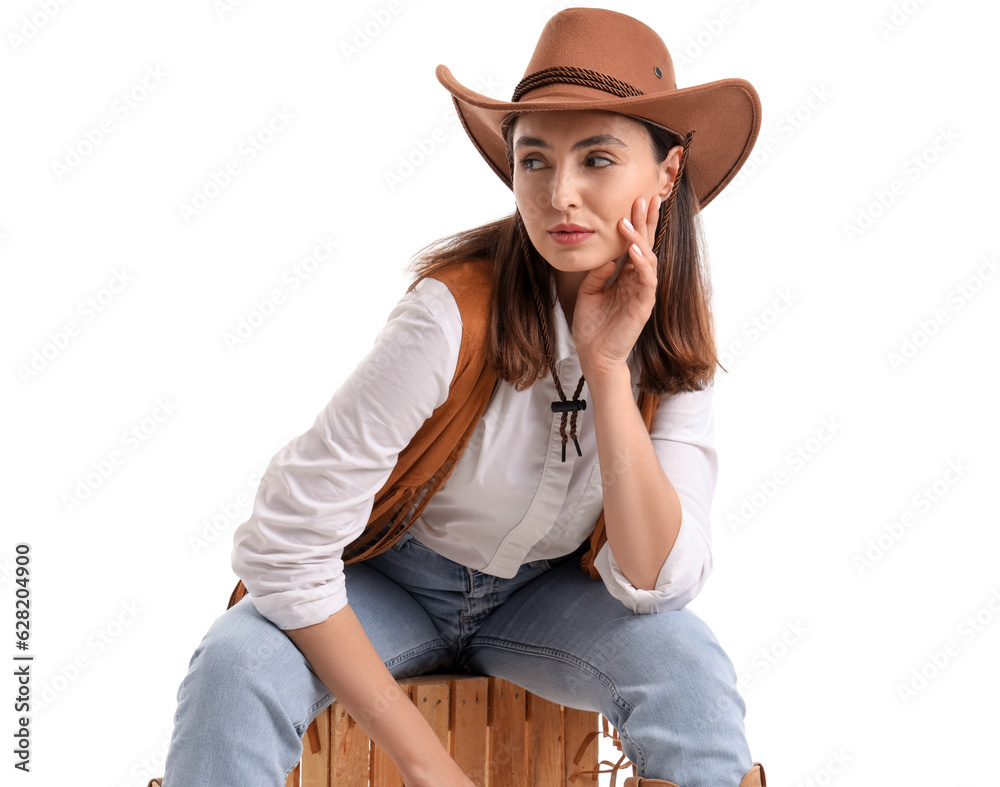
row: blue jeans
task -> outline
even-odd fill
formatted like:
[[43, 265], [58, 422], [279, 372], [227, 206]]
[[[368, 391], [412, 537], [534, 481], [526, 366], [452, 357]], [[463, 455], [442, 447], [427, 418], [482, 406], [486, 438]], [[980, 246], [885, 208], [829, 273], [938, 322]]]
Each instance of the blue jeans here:
[[[744, 704], [737, 691], [734, 667], [706, 624], [689, 610], [637, 616], [609, 594], [601, 581], [591, 580], [580, 567], [579, 552], [566, 558], [524, 564], [514, 578], [503, 579], [466, 568], [441, 556], [410, 536], [380, 556], [345, 568], [350, 605], [392, 675], [402, 677], [438, 671], [468, 671], [505, 678], [540, 696], [563, 705], [602, 712], [619, 732], [624, 751], [644, 778], [671, 780], [682, 787], [736, 787], [753, 764], [744, 735]], [[166, 762], [164, 787], [280, 787], [300, 758], [305, 727], [335, 699], [285, 633], [259, 614], [248, 595], [216, 620], [196, 650], [179, 689], [173, 734]]]

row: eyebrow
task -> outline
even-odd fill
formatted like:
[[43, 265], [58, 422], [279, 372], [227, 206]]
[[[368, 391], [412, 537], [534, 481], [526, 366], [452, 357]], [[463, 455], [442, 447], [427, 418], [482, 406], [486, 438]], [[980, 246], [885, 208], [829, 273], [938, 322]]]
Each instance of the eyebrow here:
[[[577, 150], [599, 145], [610, 145], [622, 147], [628, 147], [626, 143], [608, 134], [600, 134], [583, 139], [576, 143], [572, 149]], [[544, 141], [538, 138], [527, 136], [522, 136], [515, 143], [515, 149], [526, 146], [538, 147], [544, 149], [551, 149], [551, 146]]]

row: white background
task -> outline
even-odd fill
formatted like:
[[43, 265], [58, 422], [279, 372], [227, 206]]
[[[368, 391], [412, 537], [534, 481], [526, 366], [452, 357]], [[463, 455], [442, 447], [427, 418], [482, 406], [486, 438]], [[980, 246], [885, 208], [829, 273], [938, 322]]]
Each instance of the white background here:
[[[33, 772], [3, 783], [136, 786], [161, 773], [179, 685], [191, 655], [236, 583], [228, 562], [233, 528], [246, 516], [259, 473], [279, 447], [305, 429], [365, 353], [406, 285], [405, 264], [426, 242], [510, 213], [513, 199], [464, 136], [433, 68], [444, 62], [465, 85], [509, 99], [547, 18], [562, 6], [519, 0], [492, 5], [430, 0], [345, 4], [302, 2], [51, 3], [15, 0], [0, 15], [2, 333], [4, 519], [0, 583], [13, 656], [14, 544], [32, 544]], [[739, 75], [756, 85], [765, 113], [754, 159], [705, 213], [720, 351], [739, 350], [717, 378], [716, 409], [721, 472], [714, 510], [716, 573], [692, 607], [711, 624], [744, 680], [749, 744], [774, 785], [996, 784], [1000, 582], [995, 485], [997, 282], [998, 6], [984, 2], [660, 2], [605, 3], [656, 28], [674, 53], [680, 87]], [[223, 338], [276, 288], [284, 298], [241, 345], [228, 348]], [[232, 159], [240, 173], [189, 221], [180, 211]], [[240, 150], [277, 112], [294, 116], [251, 161]], [[115, 450], [121, 462], [82, 500], [76, 490]], [[296, 273], [322, 237], [339, 246], [327, 263]], [[10, 774], [14, 710], [4, 701], [3, 768]]]

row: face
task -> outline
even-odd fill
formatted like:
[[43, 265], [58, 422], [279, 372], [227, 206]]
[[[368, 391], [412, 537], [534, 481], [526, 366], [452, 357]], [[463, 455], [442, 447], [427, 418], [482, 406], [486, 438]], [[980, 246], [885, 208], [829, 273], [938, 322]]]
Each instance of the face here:
[[[513, 134], [514, 156], [513, 192], [530, 241], [549, 264], [568, 275], [577, 274], [581, 280], [588, 271], [614, 259], [620, 268], [625, 259], [628, 242], [618, 229], [618, 222], [625, 217], [634, 223], [633, 204], [642, 196], [648, 209], [657, 194], [665, 201], [677, 170], [681, 148], [673, 148], [664, 163], [655, 162], [649, 133], [636, 121], [615, 113], [588, 110], [525, 113], [517, 118]], [[575, 225], [587, 231], [580, 233], [560, 232], [562, 224]]]

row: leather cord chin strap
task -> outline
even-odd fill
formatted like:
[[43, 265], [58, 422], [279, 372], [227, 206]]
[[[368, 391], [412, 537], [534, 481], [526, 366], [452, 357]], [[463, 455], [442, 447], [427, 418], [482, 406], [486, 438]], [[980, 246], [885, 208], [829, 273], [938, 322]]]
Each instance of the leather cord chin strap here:
[[519, 210], [515, 214], [515, 222], [532, 286], [548, 366], [560, 398], [551, 404], [552, 411], [561, 413], [560, 433], [562, 440], [562, 461], [566, 462], [566, 446], [568, 439], [566, 432], [567, 415], [572, 411], [570, 422], [571, 427], [569, 438], [573, 440], [578, 456], [583, 456], [577, 438], [577, 418], [579, 411], [586, 408], [586, 401], [579, 398], [586, 377], [581, 375], [571, 401], [567, 399], [556, 369], [549, 340], [549, 326], [547, 316], [549, 309], [543, 301], [531, 252], [531, 248]]

